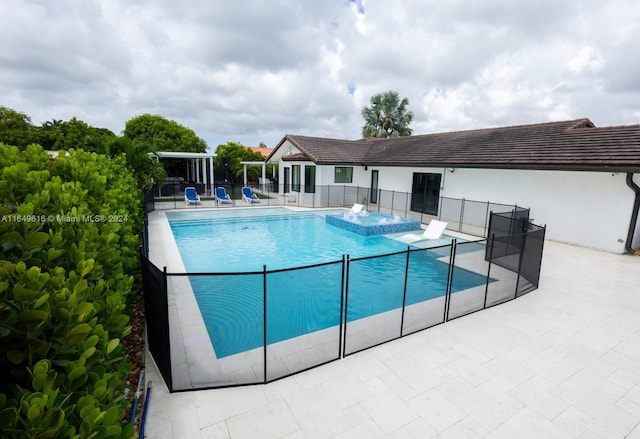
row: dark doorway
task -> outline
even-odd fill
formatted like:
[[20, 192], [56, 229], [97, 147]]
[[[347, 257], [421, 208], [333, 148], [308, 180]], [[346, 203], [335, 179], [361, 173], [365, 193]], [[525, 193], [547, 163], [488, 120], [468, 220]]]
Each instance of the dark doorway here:
[[412, 195], [411, 200], [411, 211], [437, 216], [438, 212], [439, 195], [441, 178], [441, 174], [429, 173], [414, 173], [413, 176]]
[[371, 179], [370, 194], [370, 198], [369, 202], [372, 204], [377, 204], [378, 194], [378, 181], [379, 171], [377, 170], [372, 170]]
[[284, 183], [284, 188], [283, 192], [285, 193], [289, 193], [290, 191], [290, 168], [288, 167], [284, 167], [284, 180], [283, 185]]

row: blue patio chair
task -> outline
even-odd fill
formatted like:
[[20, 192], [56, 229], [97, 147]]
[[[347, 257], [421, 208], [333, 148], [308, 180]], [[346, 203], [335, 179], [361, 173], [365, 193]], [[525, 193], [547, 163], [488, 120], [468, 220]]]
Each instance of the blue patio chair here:
[[233, 204], [233, 201], [231, 200], [224, 187], [217, 187], [215, 191], [215, 198], [217, 203], [220, 204]]
[[194, 204], [200, 204], [201, 202], [200, 198], [195, 187], [186, 187], [185, 190], [185, 202], [187, 205]]
[[260, 203], [260, 199], [256, 196], [256, 194], [252, 192], [251, 188], [247, 187], [243, 187], [242, 190], [242, 197], [243, 201], [250, 203]]

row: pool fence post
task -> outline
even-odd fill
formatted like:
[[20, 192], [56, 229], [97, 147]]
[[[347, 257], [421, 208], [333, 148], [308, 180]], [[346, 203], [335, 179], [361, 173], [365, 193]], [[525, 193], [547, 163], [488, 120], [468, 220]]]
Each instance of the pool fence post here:
[[346, 257], [343, 253], [342, 258], [341, 283], [340, 307], [339, 320], [339, 339], [338, 354], [338, 358], [342, 358], [343, 349], [343, 331], [344, 327], [343, 322], [344, 304], [345, 298], [345, 272], [346, 266], [345, 261]]
[[409, 201], [409, 195], [410, 195], [407, 191], [404, 202], [405, 206], [404, 213], [404, 217], [408, 217]]
[[395, 190], [392, 190], [391, 205], [391, 209], [390, 207], [391, 213], [392, 216], [394, 213], [394, 204], [395, 194]]
[[403, 337], [404, 319], [406, 303], [407, 285], [409, 265], [410, 255], [410, 247], [411, 246], [407, 245], [406, 255], [405, 268], [404, 284], [403, 291], [403, 298], [401, 314], [400, 337]]
[[[483, 306], [483, 309], [486, 309], [488, 294], [488, 289], [492, 262], [492, 258], [495, 239], [495, 234], [492, 234], [491, 241], [491, 245], [489, 249], [488, 267], [485, 288], [485, 294]], [[487, 245], [489, 242], [489, 240], [487, 240]]]
[[[168, 329], [168, 333], [169, 335], [171, 330], [170, 325], [169, 317], [168, 294], [168, 281], [167, 266], [163, 266], [163, 296], [164, 306], [166, 313], [167, 320], [166, 325]], [[170, 392], [173, 392], [173, 370], [171, 362], [171, 338], [170, 336], [166, 338], [169, 362], [169, 380], [168, 387]]]
[[263, 265], [263, 338], [264, 348], [263, 352], [264, 370], [264, 383], [267, 384], [267, 281], [267, 272], [266, 265]]
[[347, 330], [348, 326], [347, 322], [348, 318], [348, 302], [349, 280], [350, 256], [346, 254], [346, 281], [344, 291], [344, 328], [342, 336], [343, 336], [342, 349], [342, 353], [341, 358], [344, 358], [346, 352]]
[[454, 272], [455, 264], [455, 259], [457, 243], [457, 239], [453, 239], [451, 245], [449, 266], [447, 283], [445, 295], [444, 320], [444, 322], [449, 321], [450, 302], [452, 291], [453, 276]]
[[487, 222], [490, 217], [491, 212], [490, 211], [490, 201], [487, 201], [486, 214], [485, 213], [484, 231], [483, 236], [486, 236], [488, 233], [488, 226]]
[[521, 234], [519, 254], [518, 269], [514, 298], [514, 299], [518, 297], [518, 290], [520, 282], [522, 265], [524, 253], [525, 246], [526, 246], [527, 235], [526, 231]]

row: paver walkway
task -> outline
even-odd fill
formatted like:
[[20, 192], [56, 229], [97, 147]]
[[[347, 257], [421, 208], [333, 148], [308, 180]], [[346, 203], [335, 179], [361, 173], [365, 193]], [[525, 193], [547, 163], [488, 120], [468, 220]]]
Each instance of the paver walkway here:
[[640, 438], [640, 257], [613, 254], [546, 241], [539, 289], [511, 302], [485, 310], [267, 385], [169, 394], [148, 355], [146, 377], [154, 382], [145, 429], [147, 438], [297, 438], [463, 438], [484, 437], [507, 438]]

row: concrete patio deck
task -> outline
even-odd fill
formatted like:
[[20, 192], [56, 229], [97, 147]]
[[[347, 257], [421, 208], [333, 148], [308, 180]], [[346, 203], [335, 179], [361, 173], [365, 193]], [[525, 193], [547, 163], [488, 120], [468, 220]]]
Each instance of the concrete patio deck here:
[[640, 438], [640, 257], [613, 254], [546, 241], [539, 289], [518, 299], [385, 344], [311, 370], [265, 385], [169, 394], [148, 353], [145, 379], [154, 381], [144, 433], [146, 438], [431, 438], [470, 438], [474, 437], [517, 438]]

